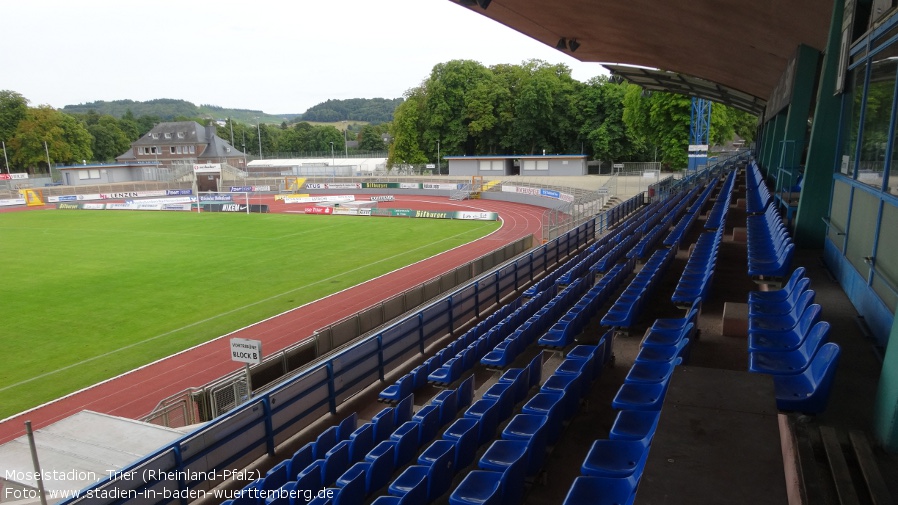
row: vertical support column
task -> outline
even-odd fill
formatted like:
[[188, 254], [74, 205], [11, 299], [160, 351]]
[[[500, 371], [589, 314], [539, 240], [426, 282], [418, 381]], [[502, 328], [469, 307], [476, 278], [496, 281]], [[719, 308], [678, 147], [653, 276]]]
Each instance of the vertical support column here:
[[892, 328], [884, 359], [874, 406], [874, 435], [877, 441], [889, 452], [898, 454], [898, 318], [896, 318]]
[[[800, 163], [803, 150], [808, 138], [808, 121], [811, 110], [811, 100], [814, 95], [820, 54], [818, 50], [803, 44], [798, 47], [795, 58], [796, 58], [791, 102], [789, 106], [784, 125], [783, 136], [779, 138], [785, 142], [777, 145], [776, 159], [778, 168], [788, 168], [781, 165], [784, 163], [788, 164], [793, 157], [796, 164]], [[785, 157], [780, 158], [783, 153], [778, 151], [783, 147], [790, 149], [790, 143], [794, 153], [785, 152]], [[782, 188], [776, 188], [777, 192]]]
[[840, 43], [844, 0], [835, 0], [833, 4], [833, 15], [825, 54], [820, 75], [815, 113], [808, 145], [808, 152], [798, 209], [794, 221], [794, 239], [797, 247], [818, 249], [822, 248], [826, 234], [826, 226], [822, 219], [828, 215], [832, 191], [834, 167], [838, 149], [839, 125], [842, 95], [834, 95], [839, 63]]

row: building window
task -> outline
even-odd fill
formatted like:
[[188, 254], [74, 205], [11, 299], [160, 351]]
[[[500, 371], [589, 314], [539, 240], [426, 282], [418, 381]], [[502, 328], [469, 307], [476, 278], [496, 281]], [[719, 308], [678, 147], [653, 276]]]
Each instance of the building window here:
[[839, 172], [850, 177], [854, 175], [854, 163], [860, 123], [861, 107], [861, 102], [863, 98], [864, 81], [866, 70], [865, 66], [860, 66], [851, 71], [849, 78], [849, 89], [846, 95], [844, 116], [846, 123], [843, 129], [841, 156], [839, 166]]
[[170, 146], [170, 154], [176, 154], [177, 152], [176, 146]]
[[195, 154], [195, 147], [194, 145], [190, 145], [189, 148], [189, 153], [191, 154]]
[[100, 179], [100, 171], [97, 169], [93, 169], [91, 170], [79, 170], [78, 173], [79, 180]]
[[171, 134], [170, 132], [166, 132], [165, 134], [164, 132], [164, 138], [167, 139], [172, 139]]
[[177, 138], [181, 139], [185, 138], [185, 132], [177, 132]]
[[[867, 89], [863, 129], [861, 135], [861, 150], [857, 177], [859, 182], [881, 189], [883, 183], [889, 137], [889, 126], [894, 98], [894, 91], [898, 64], [895, 60], [895, 56], [898, 52], [898, 46], [893, 46], [873, 56], [873, 60], [870, 64], [871, 74]], [[892, 160], [896, 156], [893, 147]]]
[[159, 138], [159, 134], [157, 133], [153, 133], [151, 134], [153, 139], [157, 139]]

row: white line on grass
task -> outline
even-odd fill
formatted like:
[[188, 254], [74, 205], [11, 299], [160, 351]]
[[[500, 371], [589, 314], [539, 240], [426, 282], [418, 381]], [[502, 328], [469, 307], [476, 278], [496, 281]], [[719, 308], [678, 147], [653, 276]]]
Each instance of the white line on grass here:
[[83, 365], [112, 355], [125, 350], [165, 337], [246, 309], [319, 284], [327, 282], [353, 272], [361, 270], [373, 265], [394, 259], [408, 253], [434, 245], [470, 233], [472, 230], [468, 230], [410, 250], [384, 258], [321, 280], [316, 281], [257, 301], [216, 315], [161, 334], [100, 354], [31, 378], [0, 388], [0, 392], [6, 391]]

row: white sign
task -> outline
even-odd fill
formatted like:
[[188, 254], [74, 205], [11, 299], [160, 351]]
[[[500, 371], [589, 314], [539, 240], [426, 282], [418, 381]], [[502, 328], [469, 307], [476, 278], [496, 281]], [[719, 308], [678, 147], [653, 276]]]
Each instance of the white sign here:
[[205, 164], [193, 164], [195, 174], [196, 173], [221, 173], [221, 163], [207, 163]]
[[609, 188], [603, 188], [605, 187], [601, 188], [598, 188], [596, 191], [597, 194], [601, 195], [605, 195], [609, 194]]
[[238, 338], [233, 338], [230, 340], [231, 360], [239, 362], [253, 364], [258, 364], [262, 362], [262, 346], [261, 341]]
[[427, 169], [432, 169], [436, 168], [436, 165], [434, 164], [426, 164], [425, 167]]
[[624, 168], [624, 164], [620, 163], [616, 163], [612, 165], [613, 170], [614, 169], [622, 169]]
[[689, 145], [688, 147], [688, 151], [692, 152], [699, 151], [708, 151], [709, 149], [709, 145]]

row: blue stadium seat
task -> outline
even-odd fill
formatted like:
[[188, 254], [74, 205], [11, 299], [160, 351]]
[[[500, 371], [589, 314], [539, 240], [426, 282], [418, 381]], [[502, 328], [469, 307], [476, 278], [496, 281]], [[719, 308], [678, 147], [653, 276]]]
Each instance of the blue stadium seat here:
[[413, 395], [409, 395], [399, 402], [394, 409], [394, 426], [399, 427], [404, 423], [410, 421], [414, 412], [414, 400]]
[[442, 425], [440, 421], [440, 411], [438, 405], [430, 404], [423, 407], [412, 416], [412, 421], [419, 424], [419, 438], [418, 442], [419, 448], [434, 439]]
[[334, 501], [334, 505], [362, 505], [367, 494], [366, 481], [366, 474], [364, 470], [360, 471], [354, 466], [347, 470], [336, 479], [336, 487], [340, 489], [338, 495]]
[[317, 459], [311, 463], [304, 469], [300, 471], [297, 477], [297, 489], [312, 489], [316, 490], [324, 487], [323, 476], [324, 459]]
[[458, 390], [454, 389], [443, 390], [434, 397], [431, 403], [437, 406], [440, 412], [439, 416], [440, 420], [440, 426], [445, 426], [455, 419], [458, 411]]
[[323, 459], [328, 451], [335, 446], [338, 440], [338, 428], [335, 426], [331, 426], [318, 435], [315, 442], [315, 459]]
[[822, 308], [817, 304], [812, 304], [806, 309], [801, 318], [793, 328], [783, 331], [777, 331], [749, 333], [748, 340], [748, 348], [749, 352], [767, 351], [791, 351], [797, 349], [803, 342], [812, 327], [816, 325], [820, 319]]
[[309, 465], [313, 461], [315, 460], [314, 453], [314, 442], [309, 442], [295, 452], [289, 461], [288, 470], [288, 474], [289, 480], [295, 480], [300, 471]]
[[498, 415], [499, 423], [510, 417], [515, 405], [515, 390], [512, 383], [496, 382], [485, 391], [482, 396], [483, 399], [492, 399], [496, 401], [498, 408]]
[[666, 391], [667, 383], [649, 384], [629, 384], [625, 383], [619, 389], [612, 402], [612, 407], [621, 410], [660, 410], [663, 403], [664, 396]]
[[443, 432], [442, 439], [449, 441], [455, 444], [454, 465], [457, 471], [470, 465], [474, 460], [475, 453], [480, 445], [479, 440], [479, 419], [463, 417], [458, 419]]
[[395, 416], [393, 407], [389, 407], [382, 410], [372, 418], [371, 423], [374, 428], [374, 434], [375, 442], [379, 442], [388, 439], [395, 428], [395, 424], [394, 420]]
[[792, 273], [789, 279], [782, 289], [773, 291], [751, 291], [749, 294], [749, 305], [761, 302], [778, 302], [783, 300], [791, 294], [799, 281], [805, 278], [806, 271], [804, 267], [797, 267]]
[[526, 402], [522, 409], [522, 413], [527, 414], [542, 415], [547, 417], [548, 439], [549, 444], [555, 444], [559, 438], [561, 434], [562, 423], [564, 418], [564, 408], [566, 404], [565, 393], [556, 391], [557, 392], [540, 392], [536, 394]]
[[367, 479], [366, 486], [369, 494], [379, 489], [388, 483], [395, 468], [395, 443], [388, 441], [383, 441], [366, 454], [364, 462], [368, 464], [367, 471]]
[[275, 490], [280, 488], [290, 480], [291, 480], [288, 476], [288, 468], [289, 460], [283, 460], [270, 469], [263, 478], [262, 487], [260, 488], [267, 490]]
[[526, 398], [529, 390], [529, 367], [523, 368], [514, 368], [506, 370], [498, 380], [499, 383], [506, 383], [511, 384], [514, 392], [514, 398], [513, 400], [515, 404], [519, 403]]
[[431, 501], [435, 500], [449, 489], [450, 485], [455, 472], [455, 451], [456, 447], [453, 442], [446, 440], [435, 440], [432, 444], [425, 449], [418, 458], [418, 464], [429, 468], [428, 476], [429, 486], [428, 490], [429, 500]]
[[594, 441], [581, 467], [581, 473], [588, 476], [605, 477], [624, 477], [635, 476], [638, 480], [644, 468], [648, 453], [648, 447], [640, 440], [615, 440], [601, 439]]
[[684, 364], [687, 360], [688, 356], [690, 338], [682, 338], [677, 344], [665, 346], [651, 346], [641, 348], [635, 359], [634, 363], [655, 362], [671, 362], [678, 358], [683, 359]]
[[390, 483], [388, 490], [391, 495], [408, 499], [410, 503], [420, 504], [424, 504], [430, 501], [428, 490], [429, 484], [428, 477], [429, 467], [415, 465], [411, 465], [406, 468], [397, 478]]
[[527, 467], [528, 447], [527, 442], [519, 440], [496, 440], [489, 446], [480, 459], [478, 465], [483, 470], [492, 471], [503, 474], [502, 503], [508, 505], [516, 505], [522, 502], [525, 475]]
[[502, 432], [502, 440], [521, 440], [527, 442], [528, 446], [527, 475], [532, 476], [538, 474], [544, 463], [548, 437], [548, 418], [542, 415], [518, 414], [506, 425]]
[[776, 395], [777, 409], [784, 411], [795, 411], [807, 414], [817, 414], [823, 412], [826, 407], [840, 356], [840, 347], [834, 343], [828, 343], [823, 345], [806, 370], [799, 374], [793, 375], [777, 375], [773, 376]]
[[749, 302], [749, 317], [784, 314], [792, 310], [799, 300], [800, 296], [810, 288], [810, 278], [801, 278], [781, 300], [764, 300]]
[[399, 378], [395, 383], [388, 386], [380, 392], [378, 398], [380, 401], [393, 402], [397, 402], [404, 398], [413, 392], [414, 388], [414, 376], [407, 374]]
[[450, 495], [449, 500], [449, 505], [502, 505], [502, 491], [508, 472], [499, 472], [475, 470], [468, 473]]
[[579, 401], [582, 391], [582, 374], [578, 375], [565, 375], [553, 374], [542, 385], [540, 391], [545, 392], [564, 393], [564, 404], [562, 410], [562, 415], [564, 420], [571, 420], [579, 409]]
[[616, 440], [641, 440], [649, 442], [653, 436], [657, 427], [660, 417], [660, 411], [620, 410], [617, 415], [609, 433], [609, 438]]
[[458, 410], [468, 407], [472, 404], [474, 396], [474, 376], [470, 375], [460, 383], [457, 389], [458, 392], [457, 405]]
[[347, 416], [344, 420], [339, 423], [338, 428], [338, 441], [343, 440], [349, 440], [351, 435], [357, 427], [358, 423], [358, 418], [357, 413], [353, 412], [353, 413]]
[[636, 481], [633, 477], [618, 478], [608, 477], [579, 476], [575, 479], [564, 500], [563, 505], [632, 505], [635, 497]]
[[675, 369], [673, 368], [682, 362], [682, 358], [678, 358], [671, 362], [638, 362], [633, 364], [625, 379], [625, 383], [659, 383], [667, 381]]
[[399, 426], [390, 436], [390, 441], [395, 444], [395, 459], [394, 466], [398, 468], [413, 460], [419, 446], [419, 435], [420, 425], [412, 421], [408, 421]]
[[371, 423], [364, 423], [349, 435], [350, 451], [350, 461], [358, 461], [364, 458], [364, 455], [373, 448], [375, 444], [374, 427]]
[[340, 441], [330, 450], [326, 454], [324, 459], [323, 476], [323, 484], [328, 485], [333, 484], [339, 476], [345, 472], [350, 467], [349, 452], [349, 441]]
[[497, 427], [499, 423], [499, 407], [497, 401], [493, 399], [485, 399], [481, 398], [472, 404], [465, 412], [464, 417], [472, 418], [478, 420], [478, 445], [482, 445], [495, 438]]
[[821, 321], [811, 328], [808, 334], [798, 348], [792, 351], [758, 351], [749, 353], [749, 372], [764, 373], [775, 375], [792, 375], [803, 372], [809, 365], [819, 350], [828, 340], [828, 335], [830, 327], [829, 323]]

